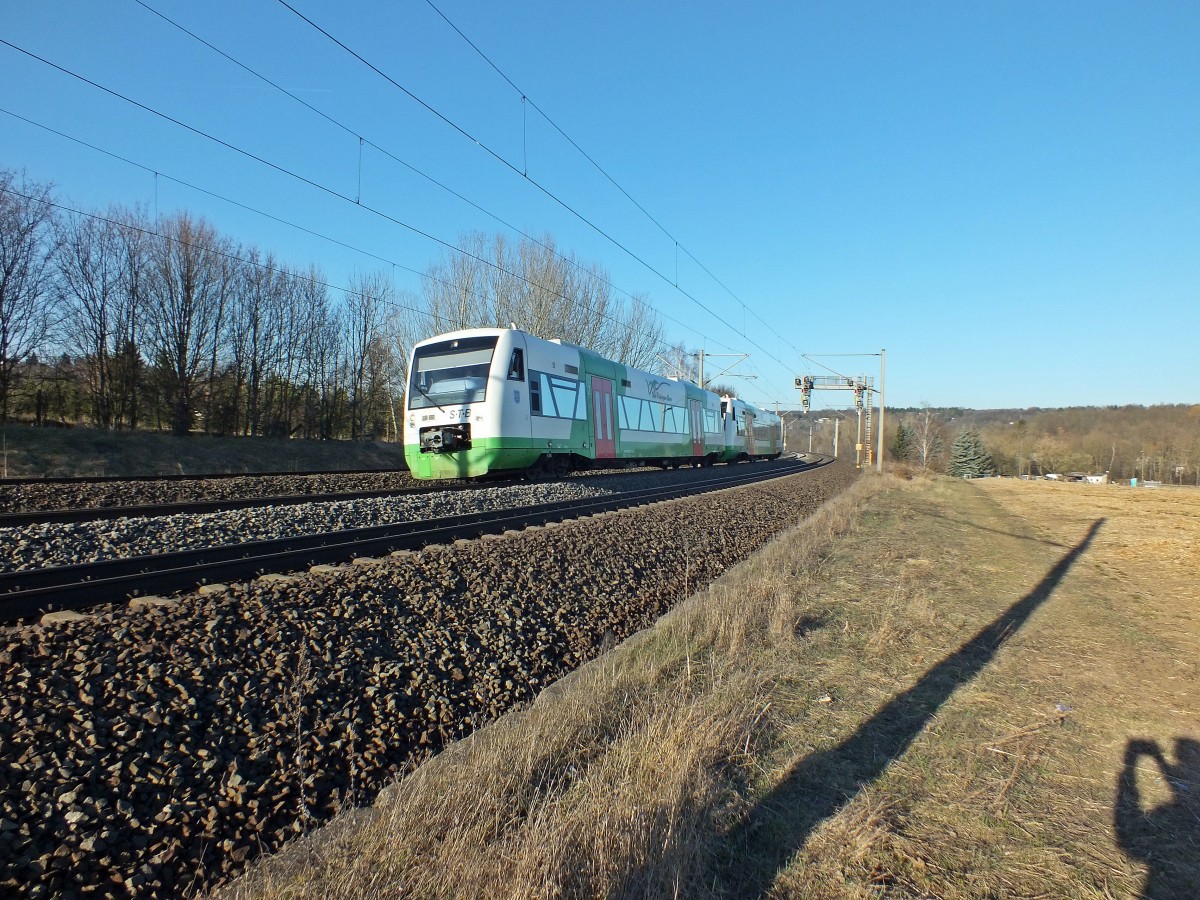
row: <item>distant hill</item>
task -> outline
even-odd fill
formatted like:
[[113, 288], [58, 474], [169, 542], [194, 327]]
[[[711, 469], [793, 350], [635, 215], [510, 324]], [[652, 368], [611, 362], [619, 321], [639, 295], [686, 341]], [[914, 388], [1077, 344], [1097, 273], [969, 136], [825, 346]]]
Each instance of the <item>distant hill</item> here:
[[[1168, 404], [1164, 405], [1005, 409], [974, 409], [958, 407], [886, 408], [885, 452], [889, 461], [897, 458], [896, 434], [901, 425], [925, 437], [927, 449], [939, 444], [941, 450], [926, 460], [931, 468], [943, 470], [950, 445], [959, 433], [967, 429], [978, 430], [1000, 474], [1010, 475], [1061, 472], [1108, 473], [1111, 480], [1124, 480], [1133, 477], [1170, 483], [1200, 484], [1200, 404]], [[834, 416], [843, 416], [839, 439], [842, 455], [852, 454], [858, 421], [856, 409], [785, 412], [791, 449], [805, 449], [811, 423], [815, 450], [830, 451]], [[903, 458], [916, 463], [910, 442]]]

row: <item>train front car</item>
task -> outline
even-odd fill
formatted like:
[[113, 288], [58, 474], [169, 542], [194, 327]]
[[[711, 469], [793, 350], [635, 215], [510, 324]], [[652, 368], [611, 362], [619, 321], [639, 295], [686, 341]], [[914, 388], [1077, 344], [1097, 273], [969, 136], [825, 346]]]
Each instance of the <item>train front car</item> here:
[[413, 349], [407, 388], [405, 454], [412, 475], [419, 479], [461, 479], [533, 469], [549, 473], [604, 466], [712, 464], [729, 453], [719, 397], [694, 385], [627, 367], [571, 343], [541, 339], [517, 329], [474, 329], [443, 335], [418, 343]]
[[541, 452], [532, 445], [528, 411], [528, 390], [525, 367], [526, 333], [510, 329], [472, 329], [438, 336], [416, 344], [411, 355], [406, 401], [405, 455], [411, 474], [418, 479], [447, 479], [470, 478], [526, 468], [538, 460]]
[[750, 460], [775, 459], [782, 453], [781, 420], [779, 416], [732, 396], [724, 396], [720, 402], [725, 426], [725, 450], [722, 458], [724, 462], [731, 463]]

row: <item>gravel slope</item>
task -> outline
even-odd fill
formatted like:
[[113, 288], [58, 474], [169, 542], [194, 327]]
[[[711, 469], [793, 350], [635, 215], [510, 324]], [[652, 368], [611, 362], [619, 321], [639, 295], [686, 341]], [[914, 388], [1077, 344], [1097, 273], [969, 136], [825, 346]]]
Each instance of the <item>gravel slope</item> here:
[[85, 563], [101, 560], [309, 534], [430, 518], [435, 515], [457, 515], [613, 494], [615, 490], [587, 479], [532, 485], [520, 483], [465, 492], [451, 492], [272, 507], [268, 506], [212, 513], [117, 519], [65, 524], [52, 523], [15, 528], [0, 528], [0, 545], [6, 548], [0, 559], [0, 572]]
[[[465, 491], [444, 491], [392, 497], [260, 507], [211, 513], [113, 519], [78, 523], [50, 523], [14, 528], [0, 528], [0, 573], [94, 562], [109, 559], [303, 535], [409, 521], [597, 497], [675, 483], [696, 483], [727, 471], [723, 468], [702, 471], [688, 470], [669, 472], [642, 470], [632, 473], [584, 476], [539, 483], [512, 481]], [[761, 463], [756, 468], [787, 463]]]
[[304, 476], [241, 476], [232, 478], [149, 481], [31, 484], [0, 484], [0, 513], [44, 510], [102, 508], [214, 500], [229, 500], [271, 496], [292, 496], [410, 488], [419, 483], [406, 472], [385, 471], [372, 473], [328, 473]]
[[369, 802], [390, 777], [535, 694], [553, 680], [653, 621], [691, 590], [711, 580], [850, 483], [854, 472], [838, 465], [753, 487], [685, 499], [497, 540], [431, 551], [286, 583], [251, 582], [217, 595], [188, 597], [178, 608], [137, 614], [120, 609], [90, 622], [11, 629], [0, 635], [0, 893], [21, 896], [78, 896], [89, 890], [118, 896], [171, 897], [225, 880], [261, 849], [268, 851], [345, 804]]

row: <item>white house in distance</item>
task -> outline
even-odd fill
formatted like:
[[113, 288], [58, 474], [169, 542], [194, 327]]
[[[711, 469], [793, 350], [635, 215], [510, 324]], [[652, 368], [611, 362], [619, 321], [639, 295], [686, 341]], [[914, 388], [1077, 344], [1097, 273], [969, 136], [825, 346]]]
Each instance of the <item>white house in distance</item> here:
[[1077, 472], [1073, 472], [1064, 474], [1054, 473], [1049, 473], [1044, 476], [1047, 480], [1094, 484], [1105, 484], [1109, 483], [1108, 473], [1097, 474], [1093, 475]]

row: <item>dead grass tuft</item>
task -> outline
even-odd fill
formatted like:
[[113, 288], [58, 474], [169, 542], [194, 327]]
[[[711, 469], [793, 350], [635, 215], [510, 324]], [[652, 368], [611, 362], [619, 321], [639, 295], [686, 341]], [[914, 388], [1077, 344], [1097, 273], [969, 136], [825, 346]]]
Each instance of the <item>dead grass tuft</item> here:
[[850, 801], [844, 809], [812, 834], [801, 857], [776, 880], [768, 894], [770, 898], [804, 897], [819, 900], [826, 898], [878, 898], [885, 889], [899, 896], [922, 896], [928, 884], [930, 865], [919, 843], [907, 838], [904, 833], [905, 811], [896, 800], [874, 790], [866, 790]]

